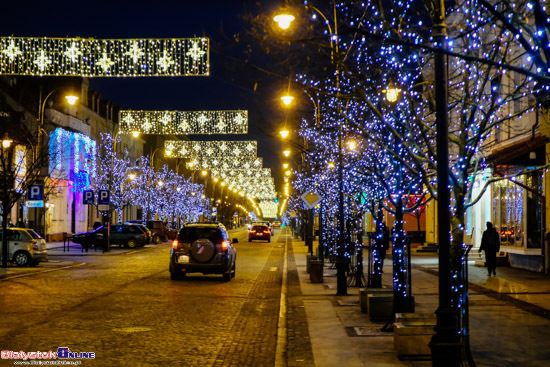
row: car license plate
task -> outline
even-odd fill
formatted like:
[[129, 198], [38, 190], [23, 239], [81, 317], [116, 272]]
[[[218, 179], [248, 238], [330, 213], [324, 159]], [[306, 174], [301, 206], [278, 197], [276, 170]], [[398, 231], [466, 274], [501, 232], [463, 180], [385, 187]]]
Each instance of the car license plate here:
[[189, 263], [189, 256], [187, 255], [180, 255], [178, 258], [178, 263], [183, 264], [185, 264]]

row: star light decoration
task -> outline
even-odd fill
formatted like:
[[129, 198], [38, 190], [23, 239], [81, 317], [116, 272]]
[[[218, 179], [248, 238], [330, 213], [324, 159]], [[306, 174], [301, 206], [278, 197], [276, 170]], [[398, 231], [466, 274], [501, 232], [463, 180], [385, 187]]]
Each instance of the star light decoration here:
[[244, 110], [208, 111], [152, 111], [130, 110], [123, 110], [119, 111], [120, 131], [124, 133], [138, 132], [142, 134], [179, 135], [246, 134], [248, 131], [248, 111]]
[[276, 203], [272, 200], [261, 200], [258, 205], [260, 208], [262, 212], [263, 217], [266, 218], [275, 218], [277, 217], [278, 207], [277, 203]]
[[200, 170], [207, 169], [205, 170], [218, 169], [226, 170], [241, 169], [258, 169], [262, 167], [264, 161], [259, 157], [241, 157], [221, 156], [217, 157], [196, 157], [187, 162], [187, 168], [195, 170]]
[[75, 38], [19, 37], [0, 37], [0, 75], [55, 76], [104, 77], [184, 76], [208, 76], [210, 67], [209, 62], [209, 38], [137, 39], [109, 39]]
[[189, 158], [202, 156], [205, 157], [231, 156], [238, 157], [257, 157], [257, 142], [252, 140], [234, 141], [219, 140], [203, 141], [190, 141], [166, 140], [164, 146], [165, 150], [172, 151], [172, 157], [179, 158]]

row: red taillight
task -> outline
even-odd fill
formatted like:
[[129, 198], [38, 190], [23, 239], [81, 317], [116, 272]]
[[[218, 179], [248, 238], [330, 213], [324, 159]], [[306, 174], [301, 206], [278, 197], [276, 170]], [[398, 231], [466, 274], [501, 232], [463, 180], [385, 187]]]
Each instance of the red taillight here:
[[253, 233], [257, 232], [254, 230], [249, 231], [252, 233]]
[[268, 230], [264, 230], [264, 233], [270, 233], [270, 231]]
[[221, 249], [224, 251], [228, 249], [229, 245], [229, 243], [228, 242], [224, 240], [224, 241], [221, 242]]
[[177, 239], [173, 241], [172, 245], [173, 249], [178, 249], [179, 245], [178, 241]]

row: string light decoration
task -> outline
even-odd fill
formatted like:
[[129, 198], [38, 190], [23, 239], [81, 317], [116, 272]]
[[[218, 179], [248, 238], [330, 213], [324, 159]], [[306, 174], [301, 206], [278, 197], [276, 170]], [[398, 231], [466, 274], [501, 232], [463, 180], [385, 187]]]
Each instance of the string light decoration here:
[[208, 111], [154, 111], [132, 110], [119, 110], [120, 131], [123, 133], [134, 134], [183, 135], [205, 135], [244, 134], [248, 133], [248, 111], [244, 110]]
[[97, 149], [96, 142], [89, 137], [80, 133], [68, 131], [61, 128], [57, 128], [49, 135], [49, 146], [50, 168], [52, 178], [69, 180], [72, 174], [84, 171], [92, 178], [96, 178], [96, 157]]
[[209, 38], [123, 39], [63, 38], [33, 37], [0, 37], [0, 75], [53, 76], [110, 77], [208, 76], [210, 67], [209, 62]]
[[213, 140], [211, 141], [188, 141], [166, 140], [164, 144], [165, 151], [166, 150], [172, 151], [172, 157], [179, 158], [206, 157], [219, 157], [223, 156], [242, 157], [257, 157], [257, 141], [250, 140], [238, 141]]
[[249, 169], [233, 169], [227, 170], [216, 168], [214, 168], [210, 170], [213, 177], [217, 177], [223, 179], [234, 179], [257, 178], [271, 179], [271, 168]]
[[264, 219], [265, 218], [277, 218], [278, 209], [278, 205], [272, 200], [262, 200], [258, 204], [263, 214]]
[[219, 169], [223, 170], [242, 169], [248, 170], [249, 169], [258, 169], [262, 167], [263, 163], [263, 159], [259, 157], [253, 158], [220, 156], [218, 157], [207, 157], [193, 158], [186, 164], [188, 169], [199, 170], [207, 169], [205, 170]]

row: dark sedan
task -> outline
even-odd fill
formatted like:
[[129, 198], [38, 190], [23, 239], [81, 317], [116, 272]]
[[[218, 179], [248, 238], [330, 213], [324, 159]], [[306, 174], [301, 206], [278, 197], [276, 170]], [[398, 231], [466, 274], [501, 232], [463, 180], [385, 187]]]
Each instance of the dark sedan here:
[[[144, 245], [148, 243], [147, 235], [143, 230], [134, 225], [117, 224], [111, 226], [110, 237], [110, 243], [131, 248]], [[94, 230], [95, 231], [79, 233], [72, 236], [72, 242], [81, 244], [83, 248], [89, 248], [93, 246], [98, 247], [102, 247], [107, 237], [107, 229], [104, 225]]]

